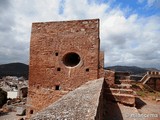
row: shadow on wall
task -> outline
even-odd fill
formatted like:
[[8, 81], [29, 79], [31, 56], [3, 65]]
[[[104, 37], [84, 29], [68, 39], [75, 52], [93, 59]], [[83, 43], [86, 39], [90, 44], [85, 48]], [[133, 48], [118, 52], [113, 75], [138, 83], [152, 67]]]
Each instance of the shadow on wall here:
[[134, 106], [138, 109], [142, 109], [141, 108], [146, 105], [146, 103], [139, 98], [137, 97], [136, 96], [135, 101], [136, 106]]
[[108, 83], [107, 85], [106, 81], [104, 81], [103, 88], [103, 101], [104, 99], [103, 104], [103, 120], [123, 120], [122, 114], [120, 109], [113, 95], [112, 96], [112, 92], [110, 91], [111, 90], [106, 88], [109, 88]]
[[[103, 107], [104, 101], [103, 97], [104, 91], [102, 90], [104, 90], [102, 85], [101, 94], [100, 92], [99, 102], [96, 115], [95, 118], [95, 120], [103, 120], [103, 111], [104, 111], [103, 109], [104, 105]], [[104, 86], [104, 81], [103, 84]]]
[[105, 80], [104, 81], [102, 89], [101, 94], [99, 101], [99, 103], [96, 116], [95, 119], [96, 120], [123, 120], [122, 114], [120, 109], [115, 99], [110, 90], [109, 88], [108, 90], [109, 87]]

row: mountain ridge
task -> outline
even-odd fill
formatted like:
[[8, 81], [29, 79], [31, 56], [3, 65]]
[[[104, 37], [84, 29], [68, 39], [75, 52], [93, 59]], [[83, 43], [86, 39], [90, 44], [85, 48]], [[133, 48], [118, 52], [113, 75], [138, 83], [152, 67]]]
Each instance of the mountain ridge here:
[[159, 70], [155, 68], [143, 68], [135, 66], [125, 66], [118, 65], [114, 66], [110, 66], [103, 68], [106, 69], [116, 71], [120, 71], [129, 72], [133, 75], [142, 75], [146, 73], [148, 71], [160, 71], [160, 70]]
[[28, 79], [29, 67], [29, 66], [23, 63], [16, 62], [16, 63], [1, 64], [0, 67], [0, 78], [4, 77], [5, 76], [15, 76], [19, 77], [23, 76], [24, 77], [27, 79]]
[[[16, 63], [0, 64], [0, 78], [4, 77], [5, 76], [15, 76], [19, 77], [23, 76], [28, 79], [29, 69], [29, 65], [23, 63], [17, 62]], [[133, 75], [143, 75], [148, 71], [160, 71], [160, 70], [159, 70], [155, 68], [143, 68], [135, 66], [127, 66], [118, 65], [114, 66], [110, 66], [103, 68], [106, 69], [117, 71], [122, 71], [129, 72]]]

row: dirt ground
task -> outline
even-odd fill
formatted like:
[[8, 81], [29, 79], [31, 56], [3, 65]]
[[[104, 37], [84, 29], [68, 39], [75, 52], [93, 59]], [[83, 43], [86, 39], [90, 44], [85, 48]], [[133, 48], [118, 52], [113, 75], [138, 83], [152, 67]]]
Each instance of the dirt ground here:
[[144, 114], [148, 114], [151, 116], [145, 119], [146, 120], [160, 120], [160, 101], [158, 102], [157, 102], [154, 100], [149, 99], [145, 98], [139, 98], [141, 101], [142, 103], [143, 101], [142, 106], [138, 107], [137, 108], [139, 113]]
[[142, 97], [136, 97], [136, 103], [135, 101], [136, 105], [133, 107], [127, 106], [119, 103], [108, 101], [107, 101], [105, 105], [106, 105], [105, 108], [106, 108], [105, 111], [105, 120], [160, 120], [160, 102], [156, 102], [155, 100], [140, 98]]

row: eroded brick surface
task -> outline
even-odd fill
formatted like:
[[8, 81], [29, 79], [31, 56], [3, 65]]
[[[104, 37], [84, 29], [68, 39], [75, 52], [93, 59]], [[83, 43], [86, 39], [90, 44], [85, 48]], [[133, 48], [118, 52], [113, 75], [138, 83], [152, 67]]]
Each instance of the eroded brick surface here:
[[30, 120], [58, 120], [56, 119], [63, 120], [102, 120], [103, 111], [103, 104], [100, 104], [103, 102], [102, 89], [104, 78], [101, 78], [97, 80], [93, 80], [86, 83], [73, 91], [70, 92], [66, 95], [65, 95], [57, 101], [54, 103], [50, 105], [43, 110], [39, 112], [32, 116]]
[[100, 60], [99, 67], [99, 78], [104, 77], [104, 51], [100, 51], [99, 62]]
[[106, 81], [109, 86], [110, 87], [114, 85], [115, 83], [115, 72], [110, 70], [105, 70], [104, 73], [104, 77]]
[[[103, 52], [100, 56], [99, 24], [98, 18], [93, 20], [88, 20], [68, 21], [56, 22], [34, 23], [32, 25], [31, 39], [30, 50], [30, 57], [29, 80], [29, 86], [28, 107], [27, 112], [28, 116], [31, 114], [36, 112], [46, 107], [57, 100], [70, 91], [73, 90], [88, 81], [99, 78], [100, 74], [102, 74], [102, 70], [100, 71], [99, 65], [103, 66]], [[77, 59], [71, 57], [71, 59], [76, 59], [69, 63], [69, 58], [65, 56], [71, 53], [76, 54], [74, 57], [78, 55]], [[79, 61], [77, 65], [69, 67], [65, 65], [70, 64], [78, 59], [79, 59], [80, 63]], [[101, 59], [101, 63], [100, 61], [99, 57]]]

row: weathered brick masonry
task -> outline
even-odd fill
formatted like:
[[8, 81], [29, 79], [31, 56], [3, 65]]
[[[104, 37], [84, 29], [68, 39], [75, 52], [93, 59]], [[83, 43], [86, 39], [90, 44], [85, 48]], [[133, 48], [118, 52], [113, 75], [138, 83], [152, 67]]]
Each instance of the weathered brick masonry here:
[[73, 90], [88, 81], [96, 79], [103, 76], [103, 61], [104, 57], [103, 52], [100, 53], [99, 25], [99, 19], [94, 19], [92, 20], [85, 20], [69, 21], [53, 22], [49, 22], [33, 23], [32, 26], [31, 38], [30, 51], [30, 57], [29, 80], [29, 90], [27, 114], [29, 116], [34, 113], [46, 107], [60, 98], [65, 94], [72, 90]]

